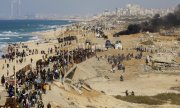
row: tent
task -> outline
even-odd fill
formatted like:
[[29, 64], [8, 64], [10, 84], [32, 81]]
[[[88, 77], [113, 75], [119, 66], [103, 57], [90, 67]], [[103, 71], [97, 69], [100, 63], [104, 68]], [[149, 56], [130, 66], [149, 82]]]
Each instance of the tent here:
[[96, 37], [99, 38], [102, 36], [98, 33], [97, 35], [96, 33]]
[[111, 41], [110, 40], [106, 40], [105, 45], [106, 48], [108, 48], [112, 47]]
[[115, 49], [121, 49], [122, 51], [123, 45], [122, 47], [121, 41], [116, 41], [115, 45]]

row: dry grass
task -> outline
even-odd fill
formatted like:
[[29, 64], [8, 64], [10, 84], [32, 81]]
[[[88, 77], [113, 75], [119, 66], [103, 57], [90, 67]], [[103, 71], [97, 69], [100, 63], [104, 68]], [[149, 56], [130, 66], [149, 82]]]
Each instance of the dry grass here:
[[155, 105], [160, 105], [164, 104], [168, 102], [172, 103], [170, 104], [180, 105], [180, 94], [172, 93], [161, 93], [163, 94], [159, 94], [154, 96], [118, 96], [120, 95], [115, 96], [115, 98], [125, 101], [129, 102], [142, 104]]
[[180, 105], [180, 94], [172, 93], [161, 93], [163, 94], [159, 94], [153, 97], [157, 98], [155, 99], [159, 99], [165, 101], [170, 101], [172, 105], [173, 104]]
[[148, 41], [141, 42], [141, 44], [146, 45], [154, 45], [154, 42], [150, 40], [146, 40]]
[[121, 96], [117, 95], [119, 96], [115, 96], [115, 98], [125, 101], [133, 103], [143, 104], [154, 105], [160, 105], [164, 104], [164, 102], [160, 100], [150, 97], [146, 96], [124, 96], [126, 97]]

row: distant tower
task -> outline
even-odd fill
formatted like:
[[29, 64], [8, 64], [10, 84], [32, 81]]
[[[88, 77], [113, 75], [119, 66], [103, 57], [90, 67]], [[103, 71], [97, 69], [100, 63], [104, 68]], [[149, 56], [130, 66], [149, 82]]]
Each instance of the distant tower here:
[[11, 3], [11, 18], [16, 18], [21, 16], [21, 0], [12, 0]]
[[21, 15], [21, 0], [18, 0], [18, 5], [17, 3], [18, 7], [18, 17], [22, 16]]
[[11, 19], [14, 15], [14, 8], [13, 10], [14, 6], [14, 0], [11, 2]]
[[116, 16], [118, 16], [118, 9], [117, 7], [115, 12]]

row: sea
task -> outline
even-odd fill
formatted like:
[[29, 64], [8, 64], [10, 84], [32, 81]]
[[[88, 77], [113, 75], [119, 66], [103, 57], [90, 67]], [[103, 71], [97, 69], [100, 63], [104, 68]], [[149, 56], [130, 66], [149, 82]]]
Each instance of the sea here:
[[48, 30], [52, 30], [59, 27], [63, 25], [67, 25], [72, 23], [71, 21], [61, 20], [0, 20], [0, 59], [3, 52], [3, 50], [1, 50], [9, 44], [11, 44], [19, 42], [37, 41], [39, 40], [38, 36], [36, 36], [32, 35], [33, 32], [44, 31]]

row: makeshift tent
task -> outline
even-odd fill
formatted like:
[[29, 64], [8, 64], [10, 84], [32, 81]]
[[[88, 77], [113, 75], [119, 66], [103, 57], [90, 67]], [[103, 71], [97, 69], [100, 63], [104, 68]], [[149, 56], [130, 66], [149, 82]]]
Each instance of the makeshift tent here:
[[115, 49], [121, 49], [122, 51], [123, 45], [122, 47], [121, 41], [116, 41], [115, 45]]
[[99, 38], [102, 36], [98, 33], [97, 35], [96, 33], [96, 37]]
[[111, 41], [110, 40], [106, 40], [105, 45], [106, 48], [110, 48], [111, 46]]

